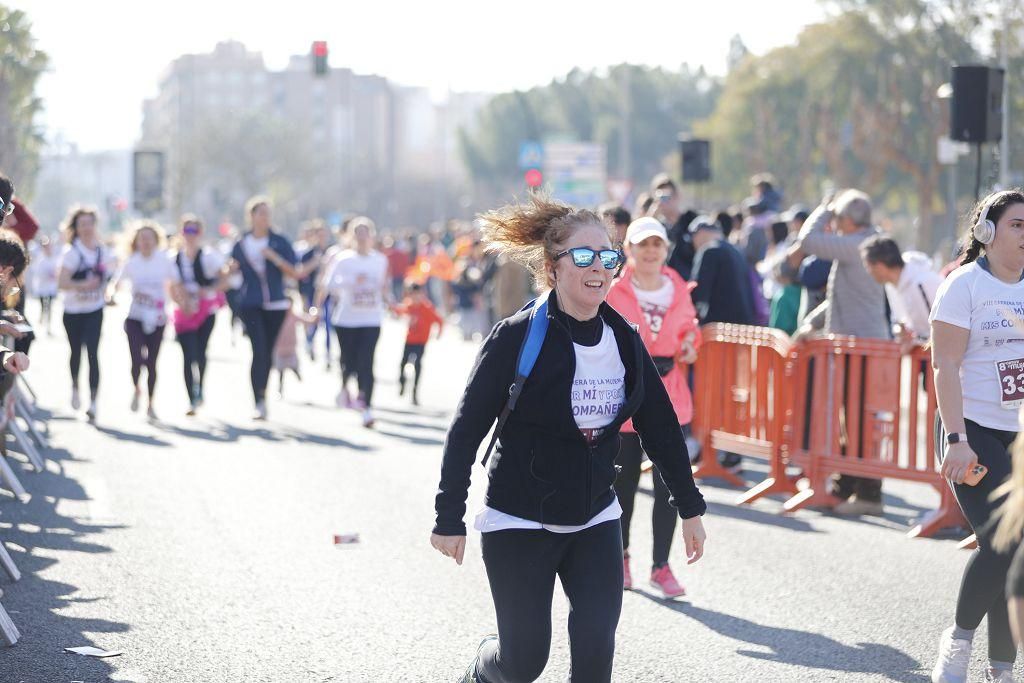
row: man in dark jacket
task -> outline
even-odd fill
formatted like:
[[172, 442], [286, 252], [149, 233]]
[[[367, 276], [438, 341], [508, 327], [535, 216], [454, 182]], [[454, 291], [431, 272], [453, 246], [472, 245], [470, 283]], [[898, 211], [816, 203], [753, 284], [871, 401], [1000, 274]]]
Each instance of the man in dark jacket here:
[[692, 296], [701, 324], [716, 322], [742, 324], [755, 324], [750, 277], [746, 260], [737, 248], [726, 241], [719, 225], [708, 216], [702, 215], [694, 219], [688, 228], [695, 250], [692, 275], [697, 284]]
[[680, 207], [680, 198], [677, 186], [668, 174], [659, 174], [652, 180], [651, 189], [654, 200], [649, 213], [659, 219], [665, 226], [670, 240], [673, 246], [666, 265], [676, 270], [686, 281], [691, 281], [695, 249], [688, 232], [688, 226], [698, 214], [691, 210], [682, 211]]

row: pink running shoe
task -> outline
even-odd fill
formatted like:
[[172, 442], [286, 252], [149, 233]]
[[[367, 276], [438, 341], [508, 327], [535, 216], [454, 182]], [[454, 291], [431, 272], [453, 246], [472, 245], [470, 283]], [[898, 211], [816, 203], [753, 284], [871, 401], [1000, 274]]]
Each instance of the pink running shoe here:
[[633, 586], [630, 568], [630, 557], [628, 553], [625, 553], [623, 557], [623, 568], [624, 572], [623, 589], [626, 590], [631, 590]]
[[683, 596], [687, 593], [678, 581], [667, 564], [660, 568], [653, 570], [651, 575], [650, 582], [651, 586], [659, 590], [665, 599], [671, 599]]

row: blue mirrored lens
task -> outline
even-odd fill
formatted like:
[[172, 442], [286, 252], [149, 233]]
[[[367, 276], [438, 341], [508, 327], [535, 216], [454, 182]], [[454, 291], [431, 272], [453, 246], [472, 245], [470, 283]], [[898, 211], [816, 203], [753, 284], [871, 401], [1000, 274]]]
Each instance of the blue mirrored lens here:
[[586, 248], [576, 248], [570, 251], [574, 264], [578, 267], [587, 267], [591, 265], [595, 257], [595, 253], [593, 250]]
[[602, 250], [599, 254], [599, 256], [605, 269], [612, 269], [617, 268], [620, 263], [621, 256], [620, 256], [619, 252], [612, 250]]

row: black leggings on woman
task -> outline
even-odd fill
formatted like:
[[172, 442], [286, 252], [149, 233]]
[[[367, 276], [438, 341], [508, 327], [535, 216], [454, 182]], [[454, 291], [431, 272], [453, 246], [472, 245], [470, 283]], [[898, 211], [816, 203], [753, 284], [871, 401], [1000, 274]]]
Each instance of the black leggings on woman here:
[[214, 325], [215, 315], [211, 314], [198, 329], [187, 332], [177, 332], [177, 339], [182, 349], [183, 357], [184, 380], [190, 403], [202, 397], [203, 384], [207, 362], [207, 348]]
[[[621, 432], [621, 446], [615, 462], [621, 467], [614, 484], [615, 492], [623, 512], [621, 521], [622, 527], [623, 550], [628, 551], [630, 539], [630, 524], [634, 508], [635, 498], [639, 485], [643, 452], [639, 437], [635, 432]], [[669, 503], [669, 491], [656, 467], [652, 472], [654, 499], [652, 515], [653, 537], [653, 548], [652, 561], [655, 569], [667, 564], [678, 517], [677, 511]]]
[[156, 327], [151, 333], [146, 333], [140, 321], [129, 318], [125, 320], [124, 327], [128, 340], [131, 362], [131, 375], [134, 387], [138, 388], [142, 367], [147, 369], [147, 378], [148, 398], [153, 399], [157, 378], [156, 365], [165, 330], [164, 326]]
[[77, 389], [81, 362], [82, 346], [86, 348], [89, 364], [89, 380], [90, 394], [94, 399], [97, 393], [100, 379], [100, 372], [98, 360], [98, 350], [103, 318], [103, 308], [87, 313], [63, 313], [63, 323], [69, 340], [70, 350], [70, 369], [73, 388]]
[[[965, 420], [968, 443], [988, 472], [976, 486], [953, 484], [953, 490], [959, 505], [976, 533], [978, 548], [971, 556], [965, 569], [957, 602], [955, 622], [959, 628], [972, 631], [979, 626], [984, 616], [988, 614], [989, 659], [1012, 664], [1016, 656], [1016, 650], [1011, 635], [1007, 611], [1006, 580], [1014, 549], [1001, 552], [993, 548], [992, 541], [996, 525], [991, 523], [995, 511], [1002, 503], [1005, 497], [992, 501], [989, 495], [1009, 477], [1011, 469], [1010, 447], [1016, 437], [1016, 433], [983, 427], [969, 420]], [[945, 433], [937, 419], [937, 446], [939, 459], [944, 456]]]
[[570, 605], [568, 623], [571, 659], [570, 681], [581, 683], [607, 683], [611, 678], [617, 624], [621, 610], [623, 574], [620, 525], [617, 519], [574, 533], [561, 534], [543, 530], [501, 530], [482, 534], [482, 552], [497, 617], [498, 640], [486, 643], [476, 660], [477, 678], [483, 683], [527, 683], [540, 677], [548, 660], [551, 638], [551, 610], [555, 578], [559, 578]]
[[380, 327], [335, 327], [340, 347], [342, 380], [343, 384], [352, 374], [356, 376], [360, 395], [368, 407], [371, 403], [374, 386], [373, 368], [375, 351], [380, 336]]
[[287, 310], [265, 310], [261, 308], [240, 308], [238, 312], [252, 346], [251, 385], [256, 403], [264, 401], [272, 362], [272, 351], [283, 323]]

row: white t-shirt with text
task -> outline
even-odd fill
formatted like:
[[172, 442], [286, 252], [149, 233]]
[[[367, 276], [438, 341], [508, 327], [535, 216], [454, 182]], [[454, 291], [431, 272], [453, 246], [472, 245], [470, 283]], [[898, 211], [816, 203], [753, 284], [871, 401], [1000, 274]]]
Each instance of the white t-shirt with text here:
[[72, 314], [91, 313], [102, 309], [105, 304], [105, 290], [116, 266], [116, 261], [108, 248], [102, 245], [94, 248], [87, 248], [76, 239], [73, 243], [65, 247], [61, 255], [60, 270], [67, 270], [72, 274], [84, 269], [92, 269], [92, 274], [100, 276], [101, 281], [97, 287], [87, 290], [63, 290], [63, 308], [65, 313]]
[[137, 252], [131, 255], [122, 266], [117, 283], [130, 282], [132, 298], [127, 318], [142, 322], [145, 328], [152, 330], [167, 323], [166, 306], [168, 283], [180, 283], [180, 274], [171, 257], [165, 251], [154, 251], [148, 258]]
[[958, 268], [941, 284], [932, 307], [930, 319], [969, 330], [968, 344], [960, 368], [964, 417], [985, 427], [1014, 432], [1019, 431], [1018, 408], [1024, 401], [1024, 282], [1010, 284], [999, 280], [978, 263], [974, 262]]
[[652, 339], [656, 339], [660, 332], [663, 320], [672, 305], [674, 296], [674, 284], [669, 277], [663, 275], [663, 285], [656, 290], [642, 290], [634, 284], [634, 289], [640, 309], [651, 332]]
[[363, 256], [354, 250], [345, 250], [337, 254], [330, 264], [324, 281], [327, 289], [335, 298], [334, 310], [331, 323], [336, 327], [350, 328], [363, 327], [379, 327], [382, 323], [385, 302], [383, 293], [387, 278], [388, 263], [386, 257], [378, 251], [372, 251]]
[[[611, 328], [604, 323], [601, 339], [596, 346], [590, 347], [574, 344], [576, 363], [571, 400], [575, 421], [580, 428], [601, 428], [612, 422], [623, 405], [625, 393], [625, 369], [619, 354], [618, 346]], [[544, 529], [556, 533], [574, 533], [620, 517], [623, 511], [616, 497], [609, 505], [582, 525], [560, 525], [546, 524], [524, 519], [484, 506], [475, 517], [474, 528], [484, 533], [508, 529]]]

